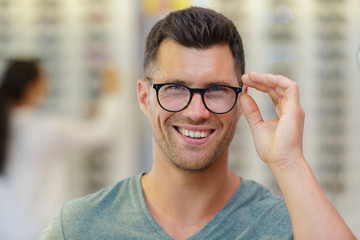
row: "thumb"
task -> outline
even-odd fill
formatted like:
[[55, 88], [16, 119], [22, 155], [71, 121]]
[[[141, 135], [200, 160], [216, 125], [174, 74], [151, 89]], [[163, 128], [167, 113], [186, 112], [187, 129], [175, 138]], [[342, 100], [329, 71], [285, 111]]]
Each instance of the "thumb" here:
[[258, 106], [252, 97], [246, 93], [244, 93], [240, 95], [240, 104], [242, 108], [246, 119], [249, 125], [252, 132], [254, 133], [255, 128], [264, 122]]

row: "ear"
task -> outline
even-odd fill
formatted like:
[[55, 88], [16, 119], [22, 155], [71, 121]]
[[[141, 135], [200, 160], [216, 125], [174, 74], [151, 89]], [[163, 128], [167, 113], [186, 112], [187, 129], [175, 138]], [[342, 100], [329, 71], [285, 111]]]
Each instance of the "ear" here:
[[[248, 86], [244, 85], [243, 84], [242, 91], [240, 94], [247, 94], [248, 92]], [[240, 107], [239, 112], [239, 118], [242, 116], [243, 112], [243, 110], [240, 104], [239, 105], [239, 109]]]
[[149, 101], [148, 96], [149, 98], [148, 86], [146, 82], [144, 80], [140, 79], [137, 83], [137, 93], [138, 103], [141, 110], [147, 117], [148, 115], [148, 111]]

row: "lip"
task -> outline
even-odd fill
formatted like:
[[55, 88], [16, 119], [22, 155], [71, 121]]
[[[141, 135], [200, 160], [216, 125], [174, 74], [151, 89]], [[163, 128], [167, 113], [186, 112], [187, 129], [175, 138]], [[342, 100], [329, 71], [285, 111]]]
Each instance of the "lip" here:
[[[194, 126], [184, 126], [174, 125], [173, 128], [177, 135], [181, 140], [183, 142], [188, 145], [194, 145], [199, 146], [205, 144], [212, 138], [213, 134], [215, 131], [215, 129], [206, 127]], [[208, 136], [203, 138], [193, 138], [186, 136], [182, 134], [176, 129], [181, 128], [182, 128], [186, 129], [190, 131], [208, 131], [210, 132]]]

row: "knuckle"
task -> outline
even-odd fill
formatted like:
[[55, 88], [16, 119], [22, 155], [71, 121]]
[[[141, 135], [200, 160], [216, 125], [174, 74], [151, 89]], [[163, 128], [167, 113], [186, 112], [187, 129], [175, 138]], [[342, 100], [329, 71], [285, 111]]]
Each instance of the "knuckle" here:
[[304, 109], [300, 107], [299, 111], [300, 115], [305, 116], [305, 112]]
[[300, 106], [299, 107], [297, 110], [297, 115], [302, 118], [306, 117], [305, 116], [305, 112], [304, 109]]
[[290, 84], [293, 88], [298, 89], [299, 87], [298, 88], [298, 83], [295, 81], [290, 80]]

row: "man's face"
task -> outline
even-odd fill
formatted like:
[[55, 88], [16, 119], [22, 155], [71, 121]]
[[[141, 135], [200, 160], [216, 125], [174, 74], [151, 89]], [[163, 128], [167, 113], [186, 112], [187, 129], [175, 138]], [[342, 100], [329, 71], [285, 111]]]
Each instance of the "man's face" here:
[[[152, 129], [153, 141], [154, 161], [167, 161], [178, 168], [190, 172], [198, 172], [207, 169], [219, 158], [227, 158], [228, 148], [235, 132], [238, 120], [241, 114], [239, 103], [227, 114], [213, 114], [206, 109], [199, 93], [194, 94], [190, 104], [186, 109], [175, 113], [165, 111], [159, 105], [156, 98], [156, 92], [146, 81], [138, 81], [138, 96], [141, 109], [147, 115]], [[234, 70], [234, 61], [228, 45], [216, 45], [208, 49], [202, 50], [184, 47], [171, 40], [164, 40], [160, 46], [152, 76], [146, 76], [154, 83], [181, 83], [192, 88], [204, 88], [211, 85], [220, 84], [239, 87], [239, 83]]]

